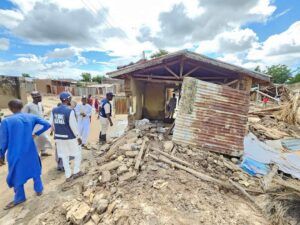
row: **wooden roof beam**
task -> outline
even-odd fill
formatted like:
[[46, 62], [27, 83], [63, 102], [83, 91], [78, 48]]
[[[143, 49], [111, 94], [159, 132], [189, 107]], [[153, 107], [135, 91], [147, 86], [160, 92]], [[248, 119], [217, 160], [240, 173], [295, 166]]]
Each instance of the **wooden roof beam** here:
[[180, 77], [174, 72], [166, 65], [164, 65], [164, 68], [170, 73], [178, 79], [180, 79]]
[[199, 66], [198, 66], [194, 68], [188, 72], [184, 75], [183, 76], [183, 77], [187, 77], [188, 76], [199, 69], [201, 67]]

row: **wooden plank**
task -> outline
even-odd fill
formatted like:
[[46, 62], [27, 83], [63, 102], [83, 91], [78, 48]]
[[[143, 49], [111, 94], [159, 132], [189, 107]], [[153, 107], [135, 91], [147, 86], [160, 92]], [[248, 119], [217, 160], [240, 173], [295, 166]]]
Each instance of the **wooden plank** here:
[[161, 154], [162, 155], [173, 160], [174, 161], [186, 166], [191, 167], [193, 167], [193, 165], [178, 158], [174, 156], [170, 155], [167, 153], [153, 147], [150, 148], [150, 149]]
[[225, 84], [227, 86], [229, 86], [238, 82], [240, 80], [237, 79], [235, 80], [234, 80], [230, 82]]
[[274, 101], [278, 102], [281, 100], [277, 99], [273, 98], [273, 97], [258, 90], [256, 90], [256, 92], [269, 98], [274, 100]]
[[160, 83], [175, 84], [181, 83], [184, 81], [180, 80], [164, 80], [156, 79], [152, 79], [148, 80], [150, 79], [140, 78], [135, 78], [136, 80], [150, 82], [156, 83]]
[[174, 76], [178, 79], [179, 79], [181, 78], [168, 67], [169, 66], [164, 65], [164, 68]]
[[201, 66], [197, 66], [191, 70], [184, 75], [183, 76], [183, 77], [187, 77], [188, 76], [199, 69], [200, 67]]
[[144, 139], [140, 150], [136, 158], [135, 169], [136, 170], [138, 171], [139, 169], [140, 163], [141, 163], [145, 148], [146, 142]]
[[166, 158], [163, 158], [159, 156], [151, 155], [153, 154], [148, 154], [151, 158], [155, 159], [155, 160], [163, 162], [175, 167], [175, 168], [183, 170], [205, 181], [211, 182], [225, 187], [228, 189], [232, 189], [232, 187], [228, 182], [217, 179], [202, 173], [188, 167], [181, 165]]
[[165, 79], [178, 80], [177, 78], [173, 76], [169, 76], [161, 75], [162, 76], [158, 75], [154, 75], [150, 74], [152, 75], [142, 74], [137, 74], [132, 76], [135, 78], [148, 78], [157, 79], [155, 78], [160, 79]]

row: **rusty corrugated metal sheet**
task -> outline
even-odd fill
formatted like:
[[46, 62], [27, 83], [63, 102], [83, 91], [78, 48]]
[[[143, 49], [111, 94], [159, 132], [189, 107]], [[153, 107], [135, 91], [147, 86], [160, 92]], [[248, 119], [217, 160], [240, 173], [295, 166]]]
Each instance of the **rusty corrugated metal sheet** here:
[[184, 79], [182, 93], [182, 95], [179, 106], [178, 114], [176, 119], [173, 137], [173, 141], [177, 143], [195, 145], [211, 151], [217, 152], [234, 156], [238, 156], [242, 155], [243, 149], [243, 141], [245, 133], [247, 121], [247, 116], [249, 108], [249, 95], [247, 92], [233, 89], [228, 87], [206, 82], [188, 77]]

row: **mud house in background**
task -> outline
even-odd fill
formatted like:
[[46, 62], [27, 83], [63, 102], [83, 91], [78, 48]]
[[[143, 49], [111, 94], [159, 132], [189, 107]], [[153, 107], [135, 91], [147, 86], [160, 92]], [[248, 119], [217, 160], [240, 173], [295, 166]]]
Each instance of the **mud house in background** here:
[[21, 77], [17, 77], [0, 75], [0, 108], [7, 108], [7, 105], [10, 100], [15, 99], [17, 98], [22, 100], [24, 102], [22, 103], [27, 103], [27, 99], [25, 82], [25, 78]]
[[116, 93], [116, 85], [112, 84], [86, 84], [88, 85], [81, 86], [77, 86], [75, 89], [75, 95], [80, 96], [86, 95], [87, 97], [90, 93], [93, 96], [104, 96], [107, 94], [105, 93], [111, 92]]
[[242, 155], [243, 149], [243, 141], [246, 130], [250, 91], [253, 84], [262, 83], [270, 83], [270, 77], [264, 74], [256, 72], [188, 51], [183, 50], [154, 59], [139, 62], [108, 73], [111, 78], [123, 79], [125, 82], [125, 92], [128, 104], [129, 122], [132, 126], [134, 120], [138, 120], [144, 118], [155, 120], [159, 119], [162, 120], [166, 117], [166, 105], [173, 92], [176, 93], [180, 100], [174, 128], [173, 141], [178, 143], [195, 145], [213, 151], [236, 156]]
[[73, 80], [61, 79], [63, 80], [47, 79], [36, 79], [36, 82], [35, 80], [37, 90], [39, 91], [43, 94], [54, 94], [56, 95], [64, 91], [68, 91], [74, 95], [75, 94], [75, 90], [77, 83], [77, 81]]

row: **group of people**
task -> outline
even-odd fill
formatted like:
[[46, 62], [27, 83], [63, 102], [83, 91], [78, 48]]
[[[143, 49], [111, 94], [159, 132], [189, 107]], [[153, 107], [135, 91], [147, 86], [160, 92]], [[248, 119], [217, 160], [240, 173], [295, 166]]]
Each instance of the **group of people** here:
[[[0, 122], [0, 166], [5, 164], [5, 159], [8, 163], [8, 170], [7, 183], [10, 188], [14, 188], [14, 200], [7, 205], [4, 209], [9, 209], [26, 201], [24, 185], [29, 179], [33, 179], [35, 192], [39, 197], [43, 192], [43, 185], [41, 175], [42, 168], [39, 153], [40, 150], [42, 157], [51, 156], [46, 150], [52, 148], [51, 142], [48, 136], [45, 132], [51, 128], [50, 134], [54, 136], [56, 151], [56, 157], [58, 165], [58, 169], [63, 169], [65, 173], [66, 181], [67, 182], [85, 175], [80, 169], [81, 161], [81, 150], [87, 143], [90, 130], [93, 103], [91, 97], [82, 96], [81, 104], [77, 104], [72, 98], [71, 94], [67, 92], [62, 92], [59, 97], [61, 102], [51, 112], [49, 121], [44, 120], [44, 110], [42, 104], [42, 97], [38, 91], [31, 94], [33, 102], [24, 106], [20, 100], [13, 100], [8, 103], [8, 106], [13, 115], [7, 117]], [[98, 101], [98, 106], [96, 109], [101, 125], [101, 129], [98, 142], [102, 143], [106, 142], [106, 136], [108, 127], [113, 125], [111, 118], [112, 114], [112, 107], [110, 102], [114, 95], [109, 92], [101, 102]], [[72, 172], [70, 166], [70, 159], [74, 159], [74, 167]]]

